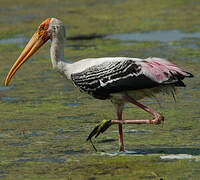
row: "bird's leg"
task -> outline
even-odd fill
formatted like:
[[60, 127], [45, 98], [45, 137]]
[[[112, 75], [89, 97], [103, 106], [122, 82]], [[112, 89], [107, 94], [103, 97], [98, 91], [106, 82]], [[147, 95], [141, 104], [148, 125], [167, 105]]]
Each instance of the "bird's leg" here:
[[122, 97], [128, 102], [129, 102], [136, 105], [137, 106], [141, 108], [147, 112], [153, 115], [154, 117], [154, 119], [152, 120], [125, 120], [121, 121], [117, 120], [111, 120], [111, 124], [160, 124], [163, 120], [164, 122], [164, 117], [159, 114], [152, 109], [149, 108], [142, 104], [138, 102], [134, 99], [129, 97], [130, 96], [126, 96]]
[[116, 107], [117, 111], [117, 115], [118, 119], [116, 120], [104, 120], [96, 126], [93, 130], [89, 135], [86, 141], [91, 140], [92, 137], [95, 136], [95, 138], [99, 136], [99, 134], [105, 132], [110, 126], [114, 124], [118, 124], [119, 132], [119, 143], [120, 147], [119, 151], [124, 151], [123, 136], [122, 125], [125, 124], [160, 124], [163, 120], [164, 122], [164, 117], [152, 109], [151, 109], [140, 103], [134, 99], [128, 96], [124, 95], [123, 98], [126, 101], [136, 105], [154, 116], [154, 119], [152, 120], [122, 120], [122, 114], [123, 106], [117, 105]]
[[[89, 140], [92, 144], [92, 145], [96, 152], [97, 151], [93, 144], [91, 140], [91, 139], [94, 135], [95, 138], [99, 136], [99, 134], [105, 132], [112, 124], [111, 125], [111, 120], [103, 120], [103, 121], [96, 125], [92, 132], [89, 135], [87, 139], [87, 141]], [[119, 137], [119, 150], [120, 152], [124, 151], [123, 135], [123, 131], [122, 126], [123, 123], [118, 123]], [[117, 115], [117, 117], [118, 121], [122, 121], [122, 113], [124, 105], [123, 103], [121, 104], [119, 104], [113, 103], [115, 107]]]
[[[118, 124], [119, 136], [119, 150], [120, 152], [124, 151], [123, 135], [123, 129], [122, 124]], [[122, 121], [122, 110], [123, 108], [119, 105], [118, 104], [116, 110], [117, 108], [117, 116], [119, 121]]]

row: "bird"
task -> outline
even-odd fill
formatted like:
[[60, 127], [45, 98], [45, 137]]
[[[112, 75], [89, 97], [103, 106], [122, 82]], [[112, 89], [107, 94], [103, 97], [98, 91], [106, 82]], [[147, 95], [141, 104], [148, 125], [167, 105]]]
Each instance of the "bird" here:
[[[53, 68], [66, 78], [72, 82], [72, 84], [81, 91], [91, 96], [96, 99], [103, 100], [109, 100], [114, 106], [117, 116], [117, 120], [104, 120], [97, 124], [88, 136], [86, 140], [88, 141], [95, 137], [104, 132], [111, 126], [115, 124], [118, 126], [119, 152], [125, 151], [123, 136], [123, 125], [128, 124], [161, 124], [164, 120], [164, 116], [158, 113], [154, 110], [146, 106], [138, 101], [146, 97], [152, 97], [159, 93], [164, 93], [171, 94], [175, 97], [176, 88], [186, 86], [183, 81], [184, 78], [189, 78], [193, 77], [193, 74], [184, 70], [166, 59], [155, 57], [149, 57], [144, 59], [140, 58], [122, 57], [114, 57], [90, 58], [84, 59], [71, 63], [65, 61], [64, 54], [64, 49], [66, 37], [65, 26], [61, 20], [51, 17], [53, 18], [48, 18], [41, 23], [32, 37], [10, 70], [5, 81], [5, 86], [7, 86], [16, 72], [25, 62], [28, 59], [42, 46], [49, 40], [51, 40], [50, 55]], [[154, 119], [138, 120], [124, 120], [122, 117], [123, 108], [126, 103], [131, 103], [142, 109], [152, 115]]]

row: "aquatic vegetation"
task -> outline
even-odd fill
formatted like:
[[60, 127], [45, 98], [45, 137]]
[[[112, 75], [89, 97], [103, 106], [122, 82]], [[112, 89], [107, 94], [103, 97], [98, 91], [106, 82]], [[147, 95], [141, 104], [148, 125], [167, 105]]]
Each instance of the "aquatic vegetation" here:
[[[109, 35], [123, 33], [154, 32], [158, 31], [177, 30], [182, 33], [200, 32], [199, 20], [200, 10], [199, 1], [174, 0], [162, 1], [154, 0], [150, 1], [132, 0], [103, 1], [89, 0], [63, 1], [55, 4], [53, 0], [43, 0], [42, 6], [40, 0], [21, 1], [16, 5], [13, 0], [2, 0], [0, 10], [0, 21], [1, 25], [0, 38], [4, 40], [0, 45], [0, 112], [0, 178], [11, 179], [51, 179], [116, 179], [145, 179], [149, 178], [166, 179], [199, 179], [200, 152], [199, 147], [200, 138], [199, 129], [200, 113], [199, 109], [200, 101], [200, 75], [199, 54], [200, 42], [198, 37], [189, 37], [172, 41], [159, 42], [155, 40], [149, 41], [125, 40], [105, 38]], [[14, 80], [8, 88], [4, 88], [5, 77], [11, 65], [22, 50], [24, 41], [5, 41], [5, 39], [10, 39], [18, 37], [28, 40], [41, 20], [54, 16], [62, 19], [67, 26], [67, 37], [90, 36], [95, 33], [102, 36], [87, 40], [70, 40], [66, 41], [65, 54], [67, 60], [72, 61], [89, 57], [116, 56], [146, 57], [150, 56], [167, 57], [172, 61], [196, 75], [194, 79], [186, 80], [187, 87], [177, 92], [177, 102], [174, 103], [172, 97], [162, 96], [157, 98], [160, 103], [150, 99], [144, 99], [142, 103], [147, 104], [165, 116], [166, 120], [163, 126], [150, 126], [146, 125], [136, 126], [125, 126], [125, 132], [124, 137], [128, 152], [124, 154], [118, 154], [116, 145], [117, 137], [117, 128], [114, 126], [102, 136], [93, 141], [99, 152], [95, 153], [90, 144], [86, 142], [87, 135], [94, 127], [98, 123], [104, 119], [108, 120], [115, 117], [115, 113], [109, 102], [94, 100], [77, 90], [56, 72], [51, 69], [49, 53], [49, 44], [42, 48], [39, 53], [32, 57], [16, 75]], [[131, 105], [127, 105], [124, 116], [125, 119], [139, 119], [143, 117], [149, 118], [148, 114]], [[162, 159], [173, 154], [177, 157], [187, 154], [186, 159]]]

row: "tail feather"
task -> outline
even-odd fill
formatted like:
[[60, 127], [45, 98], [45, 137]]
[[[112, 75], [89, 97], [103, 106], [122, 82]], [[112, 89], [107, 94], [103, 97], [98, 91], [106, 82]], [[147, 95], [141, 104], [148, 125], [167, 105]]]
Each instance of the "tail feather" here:
[[173, 84], [176, 86], [181, 87], [186, 87], [185, 83], [183, 81], [179, 80]]
[[188, 77], [191, 78], [195, 76], [191, 73], [186, 71], [183, 72], [186, 73], [185, 77]]

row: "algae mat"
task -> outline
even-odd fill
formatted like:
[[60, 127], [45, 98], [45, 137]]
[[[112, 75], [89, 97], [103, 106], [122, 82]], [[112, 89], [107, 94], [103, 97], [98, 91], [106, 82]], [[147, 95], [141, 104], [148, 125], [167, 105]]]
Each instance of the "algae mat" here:
[[[200, 1], [170, 0], [165, 1], [151, 0], [110, 0], [106, 1], [88, 0], [61, 1], [47, 0], [42, 1], [36, 0], [25, 1], [0, 0], [0, 74], [0, 112], [0, 178], [5, 179], [87, 179], [91, 180], [102, 179], [200, 179], [200, 173], [200, 109], [200, 83], [199, 78], [200, 44], [199, 33]], [[115, 125], [93, 142], [100, 151], [95, 153], [90, 145], [86, 141], [86, 137], [96, 123], [104, 119], [115, 118], [115, 112], [110, 102], [96, 100], [74, 89], [72, 85], [51, 69], [49, 50], [50, 42], [45, 46], [24, 65], [15, 76], [9, 87], [4, 87], [4, 80], [9, 69], [40, 22], [48, 17], [56, 17], [62, 20], [67, 27], [67, 35], [70, 40], [66, 41], [65, 56], [71, 62], [88, 57], [121, 56], [140, 57], [145, 58], [151, 56], [166, 57], [175, 63], [193, 73], [195, 78], [186, 80], [187, 87], [177, 92], [177, 100], [175, 104], [172, 97], [160, 96], [156, 100], [147, 98], [143, 100], [143, 103], [153, 108], [165, 116], [166, 120], [164, 126], [152, 126], [148, 125], [132, 126], [124, 126], [126, 153], [117, 153], [118, 147], [117, 129]], [[124, 118], [128, 119], [132, 118], [136, 119], [151, 118], [148, 114], [128, 104], [124, 113]]]

